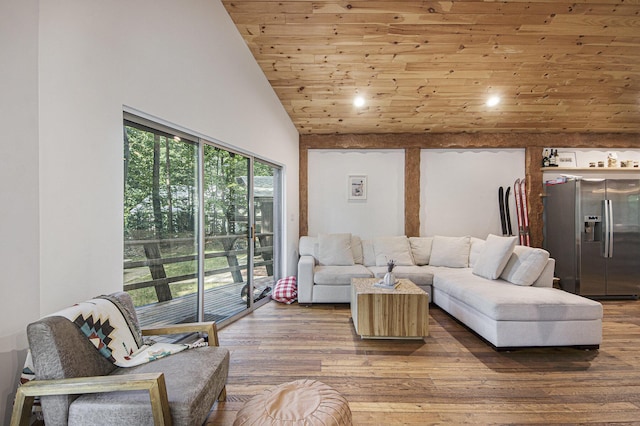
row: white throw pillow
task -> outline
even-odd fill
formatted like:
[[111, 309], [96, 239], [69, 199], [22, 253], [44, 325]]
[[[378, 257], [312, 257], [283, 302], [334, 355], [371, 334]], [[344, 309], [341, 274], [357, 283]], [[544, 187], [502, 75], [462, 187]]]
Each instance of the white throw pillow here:
[[517, 241], [517, 237], [503, 237], [490, 234], [485, 241], [484, 246], [472, 270], [473, 274], [489, 279], [494, 280], [498, 278], [504, 269], [512, 254]]
[[516, 285], [529, 286], [533, 284], [538, 278], [544, 269], [549, 258], [549, 252], [539, 248], [534, 248], [523, 246], [516, 246], [500, 277], [505, 280]]
[[414, 265], [409, 240], [406, 236], [399, 236], [395, 237], [389, 237], [377, 238], [373, 240], [374, 249], [376, 262], [376, 266], [386, 266], [390, 260], [394, 260], [396, 265]]
[[433, 237], [410, 237], [409, 240], [411, 248], [413, 258], [416, 265], [425, 265], [429, 264], [430, 259], [433, 240]]
[[354, 259], [351, 247], [351, 233], [344, 233], [342, 234], [318, 234], [318, 257], [320, 265], [347, 266], [354, 265]]
[[431, 254], [429, 264], [432, 266], [442, 266], [456, 268], [464, 268], [468, 267], [470, 244], [470, 239], [468, 236], [462, 237], [455, 237], [435, 236], [433, 239]]

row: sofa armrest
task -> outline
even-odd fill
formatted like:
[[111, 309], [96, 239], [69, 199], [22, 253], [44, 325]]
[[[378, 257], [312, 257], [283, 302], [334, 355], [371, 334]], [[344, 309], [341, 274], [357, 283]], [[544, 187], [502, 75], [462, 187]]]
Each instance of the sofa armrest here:
[[298, 279], [297, 283], [298, 289], [298, 303], [312, 303], [313, 288], [314, 282], [314, 272], [315, 260], [312, 256], [306, 255], [300, 257], [298, 264]]
[[146, 373], [125, 375], [81, 377], [76, 378], [49, 380], [35, 380], [25, 383], [17, 389], [11, 420], [11, 426], [25, 426], [29, 424], [32, 405], [36, 396], [64, 395], [121, 391], [144, 390], [149, 392], [154, 421], [155, 425], [172, 425], [172, 419], [170, 413], [165, 381], [163, 373]]
[[163, 335], [201, 332], [207, 334], [208, 338], [208, 346], [219, 346], [219, 343], [217, 331], [217, 327], [215, 322], [198, 322], [196, 323], [191, 323], [167, 325], [145, 328], [141, 330], [143, 335], [147, 336], [154, 335]]

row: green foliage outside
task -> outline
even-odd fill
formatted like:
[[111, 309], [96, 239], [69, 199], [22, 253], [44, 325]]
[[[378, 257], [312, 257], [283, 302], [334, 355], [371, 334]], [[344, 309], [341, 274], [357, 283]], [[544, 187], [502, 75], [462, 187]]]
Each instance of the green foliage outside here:
[[[193, 256], [197, 255], [198, 187], [198, 147], [196, 143], [126, 122], [124, 144], [125, 180], [124, 203], [124, 250], [125, 266], [127, 261], [141, 261], [155, 256], [145, 251], [151, 245], [163, 259], [181, 256]], [[246, 265], [246, 256], [248, 229], [248, 190], [247, 181], [249, 162], [247, 158], [209, 145], [204, 145], [204, 203], [206, 252], [226, 252], [230, 250], [239, 251], [237, 261], [239, 265]], [[156, 269], [155, 274], [163, 274], [167, 277], [195, 274], [197, 270], [196, 260], [166, 264]], [[145, 282], [154, 278], [150, 267], [139, 267], [124, 270], [124, 284]], [[136, 306], [158, 302], [153, 286], [130, 291]], [[171, 296], [176, 297], [197, 291], [195, 278], [170, 285]], [[225, 256], [205, 260], [205, 272], [231, 266]], [[256, 162], [254, 169], [255, 176], [273, 176], [273, 168]], [[208, 278], [205, 282], [210, 286], [214, 286], [216, 282], [230, 281], [230, 273], [216, 280]], [[237, 282], [243, 278], [236, 274], [231, 280]], [[239, 238], [221, 238], [225, 236], [236, 236]]]

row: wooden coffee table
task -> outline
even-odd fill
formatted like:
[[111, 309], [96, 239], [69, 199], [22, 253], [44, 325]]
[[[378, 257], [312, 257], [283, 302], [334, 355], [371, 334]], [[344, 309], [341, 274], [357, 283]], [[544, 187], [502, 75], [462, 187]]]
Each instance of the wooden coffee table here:
[[351, 311], [356, 333], [363, 338], [382, 338], [421, 339], [428, 335], [428, 294], [421, 289], [408, 279], [401, 279], [395, 289], [389, 289], [374, 287], [373, 284], [381, 280], [374, 278], [352, 278], [351, 283]]

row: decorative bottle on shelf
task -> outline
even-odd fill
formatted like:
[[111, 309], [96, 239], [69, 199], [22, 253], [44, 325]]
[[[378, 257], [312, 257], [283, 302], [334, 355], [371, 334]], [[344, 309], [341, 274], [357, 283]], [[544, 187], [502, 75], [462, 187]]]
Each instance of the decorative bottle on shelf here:
[[549, 159], [549, 150], [546, 148], [545, 147], [543, 154], [542, 163], [542, 167], [549, 167], [550, 164]]
[[552, 149], [551, 152], [550, 163], [550, 167], [556, 167], [558, 166], [557, 155], [557, 149], [555, 150]]

